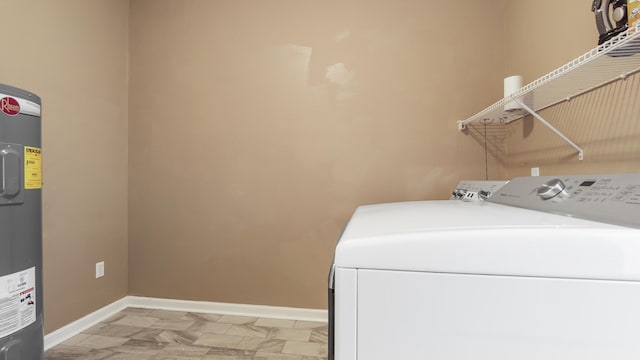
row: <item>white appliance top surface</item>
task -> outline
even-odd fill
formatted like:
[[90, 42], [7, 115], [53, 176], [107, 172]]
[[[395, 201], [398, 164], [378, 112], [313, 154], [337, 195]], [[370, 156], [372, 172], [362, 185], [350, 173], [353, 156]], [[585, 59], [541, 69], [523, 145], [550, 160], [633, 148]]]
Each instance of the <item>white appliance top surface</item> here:
[[357, 209], [345, 230], [336, 248], [334, 264], [338, 267], [475, 274], [623, 280], [640, 280], [640, 229], [618, 226], [486, 202], [439, 201], [421, 201], [362, 206]]

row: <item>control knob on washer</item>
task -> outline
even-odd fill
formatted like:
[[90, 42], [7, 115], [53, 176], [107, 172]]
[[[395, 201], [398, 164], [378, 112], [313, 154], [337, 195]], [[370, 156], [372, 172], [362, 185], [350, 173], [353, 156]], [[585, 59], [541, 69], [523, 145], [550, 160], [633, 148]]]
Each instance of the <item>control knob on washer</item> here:
[[462, 199], [465, 195], [467, 192], [467, 190], [463, 189], [455, 189], [452, 193], [453, 200], [454, 199]]
[[553, 179], [540, 186], [537, 190], [537, 195], [544, 200], [548, 200], [553, 198], [561, 194], [565, 190], [566, 186], [560, 179]]

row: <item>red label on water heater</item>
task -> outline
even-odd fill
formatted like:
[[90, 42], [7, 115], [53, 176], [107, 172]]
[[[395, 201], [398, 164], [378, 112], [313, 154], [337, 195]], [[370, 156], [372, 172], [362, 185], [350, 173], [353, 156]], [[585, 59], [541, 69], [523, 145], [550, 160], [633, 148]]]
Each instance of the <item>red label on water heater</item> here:
[[5, 97], [0, 100], [0, 110], [6, 114], [9, 115], [14, 116], [20, 113], [20, 106], [17, 100], [11, 97]]

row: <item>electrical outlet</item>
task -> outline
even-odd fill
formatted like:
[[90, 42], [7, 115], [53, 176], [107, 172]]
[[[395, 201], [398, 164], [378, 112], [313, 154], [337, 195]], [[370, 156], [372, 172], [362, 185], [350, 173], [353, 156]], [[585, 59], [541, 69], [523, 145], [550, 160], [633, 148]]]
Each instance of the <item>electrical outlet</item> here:
[[105, 270], [104, 265], [104, 261], [103, 261], [96, 263], [96, 267], [95, 269], [96, 275], [95, 273], [96, 278], [99, 278], [104, 276]]
[[535, 168], [531, 168], [531, 176], [540, 176], [540, 169], [537, 167], [533, 167]]

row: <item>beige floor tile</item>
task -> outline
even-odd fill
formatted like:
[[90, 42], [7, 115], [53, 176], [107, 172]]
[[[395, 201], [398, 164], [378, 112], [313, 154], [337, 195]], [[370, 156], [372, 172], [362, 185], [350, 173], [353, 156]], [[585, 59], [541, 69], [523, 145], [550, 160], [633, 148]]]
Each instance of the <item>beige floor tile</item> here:
[[136, 334], [147, 330], [147, 328], [141, 327], [137, 327], [120, 325], [116, 325], [105, 323], [101, 323], [89, 329], [88, 329], [83, 332], [85, 334], [93, 334], [97, 335], [119, 337], [130, 338]]
[[185, 315], [185, 319], [186, 318], [192, 319], [197, 321], [214, 322], [219, 320], [219, 319], [223, 316], [219, 314], [201, 313], [194, 313], [190, 312]]
[[255, 355], [253, 360], [302, 360], [302, 356], [300, 355], [283, 354], [279, 353], [269, 353], [259, 352]]
[[212, 349], [208, 347], [196, 346], [185, 345], [179, 344], [170, 344], [161, 351], [160, 355], [165, 356], [181, 358], [194, 359], [200, 359]]
[[[112, 351], [108, 350], [91, 350], [90, 352], [74, 358], [74, 360], [101, 360], [105, 359], [110, 358], [116, 353]], [[47, 360], [49, 360], [48, 357]]]
[[171, 343], [187, 345], [191, 345], [203, 334], [198, 332], [180, 331], [165, 330], [153, 338], [155, 341]]
[[92, 350], [87, 348], [82, 347], [72, 346], [63, 344], [55, 347], [45, 352], [45, 357], [47, 360], [70, 359], [76, 359], [82, 355], [87, 354]]
[[120, 313], [125, 314], [139, 315], [143, 315], [148, 314], [156, 310], [154, 309], [140, 308], [132, 307], [128, 307], [120, 312]]
[[287, 341], [281, 353], [292, 354], [296, 354], [301, 355], [323, 357], [327, 356], [327, 344], [305, 342]]
[[179, 312], [160, 310], [128, 308], [67, 341], [46, 352], [46, 360], [174, 360], [178, 359], [221, 360], [326, 360], [327, 323], [226, 315]]
[[254, 351], [242, 350], [234, 349], [216, 348], [212, 348], [207, 355], [203, 356], [202, 360], [252, 360], [255, 353]]
[[310, 342], [323, 343], [327, 343], [328, 341], [328, 329], [316, 329], [312, 330], [311, 335], [309, 340]]
[[134, 308], [127, 308], [117, 313], [102, 321], [102, 322], [107, 323], [111, 323], [127, 316], [128, 315], [134, 315], [143, 316], [148, 313], [154, 310], [150, 309]]
[[131, 353], [120, 353], [118, 352], [113, 355], [108, 357], [106, 360], [149, 360], [153, 359], [154, 355], [149, 354]]
[[234, 324], [250, 324], [255, 322], [259, 318], [255, 317], [238, 316], [234, 315], [223, 315], [220, 319], [216, 320], [221, 323]]
[[312, 331], [307, 329], [300, 329], [278, 328], [272, 328], [267, 336], [268, 338], [277, 339], [287, 340], [302, 341], [309, 341]]
[[243, 336], [247, 337], [266, 338], [268, 333], [269, 333], [269, 329], [267, 328], [249, 325], [232, 325], [226, 333], [228, 335]]
[[115, 314], [103, 320], [102, 319], [102, 323], [112, 323], [121, 319], [127, 316], [128, 315], [121, 312], [116, 314]]
[[114, 322], [111, 324], [118, 325], [138, 327], [149, 327], [159, 320], [159, 319], [153, 317], [137, 315], [128, 315]]
[[132, 353], [146, 355], [156, 355], [160, 353], [168, 344], [163, 342], [140, 340], [132, 339], [117, 348], [117, 352], [128, 353]]
[[80, 347], [91, 349], [107, 349], [111, 348], [118, 347], [126, 343], [129, 339], [125, 338], [104, 336], [99, 335], [83, 334], [79, 334], [64, 342], [64, 345]]
[[171, 330], [184, 331], [191, 327], [195, 322], [195, 320], [186, 320], [164, 319], [160, 319], [149, 326], [152, 328], [156, 328], [160, 329]]
[[289, 328], [293, 328], [295, 321], [293, 320], [274, 319], [268, 318], [259, 318], [255, 323], [254, 325], [257, 326], [268, 327]]
[[207, 322], [197, 321], [187, 330], [190, 331], [203, 333], [222, 334], [226, 334], [229, 329], [234, 325], [227, 323], [211, 322]]
[[261, 352], [276, 353], [281, 352], [284, 346], [285, 342], [284, 340], [245, 337], [242, 341], [232, 347], [234, 348], [246, 350], [253, 350]]
[[147, 314], [145, 315], [147, 316], [154, 317], [159, 319], [172, 320], [183, 320], [186, 318], [187, 312], [178, 311], [160, 310], [153, 310]]
[[167, 330], [159, 329], [144, 328], [144, 330], [137, 333], [131, 336], [130, 337], [130, 338], [139, 340], [156, 341], [161, 341], [159, 340], [158, 339], [159, 335], [165, 331]]
[[303, 321], [296, 321], [294, 327], [294, 328], [301, 329], [310, 329], [325, 328], [329, 325], [325, 322], [321, 322]]
[[206, 346], [213, 347], [228, 348], [237, 349], [236, 345], [237, 346], [244, 338], [240, 336], [223, 335], [203, 333], [193, 344], [196, 345]]

